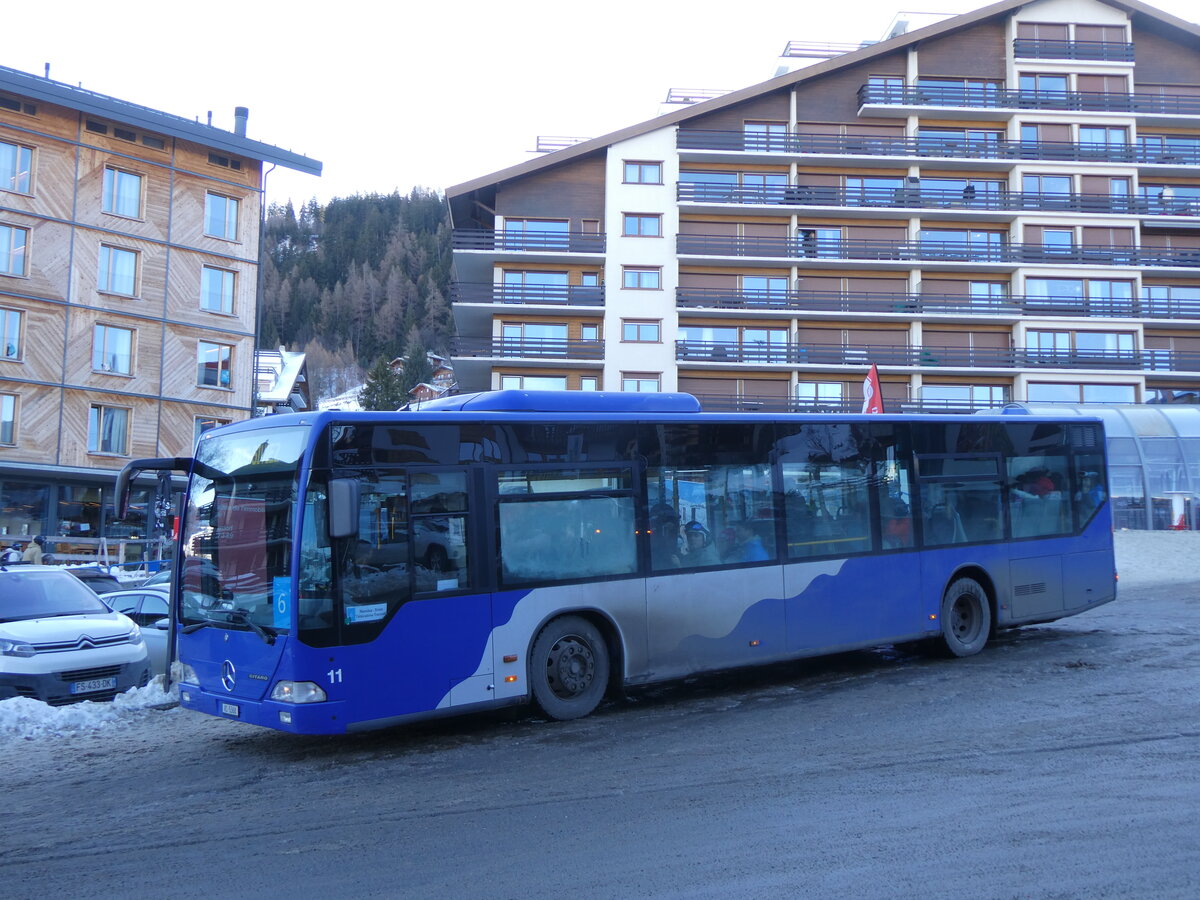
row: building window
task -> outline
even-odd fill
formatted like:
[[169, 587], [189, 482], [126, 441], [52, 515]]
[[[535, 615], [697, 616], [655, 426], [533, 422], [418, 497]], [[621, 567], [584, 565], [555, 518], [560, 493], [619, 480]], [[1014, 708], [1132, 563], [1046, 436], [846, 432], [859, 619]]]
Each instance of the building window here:
[[625, 213], [623, 217], [623, 236], [661, 237], [662, 231], [661, 221], [663, 217], [659, 214]]
[[203, 341], [198, 343], [197, 372], [197, 386], [229, 388], [231, 384], [231, 364], [232, 346]]
[[1033, 382], [1028, 385], [1027, 398], [1029, 402], [1102, 403], [1137, 403], [1137, 390], [1134, 384], [1090, 384], [1068, 383], [1043, 383]]
[[15, 276], [24, 276], [26, 272], [26, 252], [28, 240], [28, 230], [20, 227], [0, 224], [0, 274]]
[[624, 267], [623, 272], [623, 287], [627, 289], [648, 290], [661, 290], [661, 268], [631, 267]]
[[580, 391], [593, 392], [599, 390], [599, 379], [594, 376], [580, 376]]
[[130, 412], [127, 408], [92, 405], [89, 411], [88, 436], [88, 452], [93, 453], [120, 455], [127, 455]]
[[0, 445], [13, 446], [16, 442], [16, 414], [17, 396], [12, 394], [0, 394]]
[[100, 292], [117, 294], [127, 296], [137, 296], [137, 270], [138, 252], [107, 245], [100, 245], [98, 288]]
[[0, 141], [0, 190], [24, 194], [31, 194], [32, 148]]
[[236, 272], [204, 266], [202, 270], [201, 299], [201, 308], [209, 311], [230, 314], [234, 312], [234, 296]]
[[528, 390], [567, 390], [567, 376], [539, 376], [501, 375], [499, 387], [503, 390], [509, 389]]
[[624, 183], [639, 184], [662, 184], [662, 163], [655, 161], [624, 161]]
[[142, 213], [143, 176], [122, 170], [106, 167], [104, 171], [102, 206], [104, 212], [129, 218], [140, 218]]
[[622, 342], [639, 342], [658, 343], [661, 339], [661, 327], [659, 321], [637, 320], [622, 320]]
[[132, 354], [133, 330], [109, 325], [98, 324], [94, 326], [93, 341], [92, 367], [94, 371], [115, 374], [132, 375]]
[[207, 193], [205, 205], [205, 220], [204, 231], [206, 235], [212, 236], [232, 241], [237, 239], [238, 231], [238, 224], [239, 200], [214, 193]]
[[661, 375], [654, 373], [622, 373], [622, 392], [659, 392], [661, 388]]
[[13, 361], [21, 359], [22, 351], [22, 332], [23, 312], [15, 309], [0, 308], [0, 359]]
[[233, 420], [226, 418], [220, 418], [205, 416], [197, 416], [195, 419], [193, 445], [198, 441], [201, 435], [210, 430], [219, 426], [230, 424]]
[[580, 325], [580, 339], [584, 341], [599, 341], [599, 324], [585, 324]]
[[795, 388], [795, 394], [797, 405], [801, 407], [830, 407], [841, 410], [845, 395], [845, 384], [841, 382], [799, 382]]

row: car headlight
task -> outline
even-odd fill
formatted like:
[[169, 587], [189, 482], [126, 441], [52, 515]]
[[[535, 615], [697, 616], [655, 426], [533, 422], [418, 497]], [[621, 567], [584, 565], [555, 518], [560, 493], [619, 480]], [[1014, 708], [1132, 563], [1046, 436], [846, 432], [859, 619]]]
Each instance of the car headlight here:
[[271, 699], [276, 701], [296, 704], [322, 702], [327, 701], [327, 696], [324, 690], [316, 683], [305, 681], [301, 682], [281, 681], [276, 683], [271, 693]]
[[29, 644], [7, 639], [0, 639], [0, 655], [12, 657], [19, 657], [24, 658], [33, 657], [36, 652], [34, 647]]
[[132, 630], [127, 637], [128, 643], [135, 645], [139, 645], [143, 643], [143, 640], [140, 627], [134, 622]]

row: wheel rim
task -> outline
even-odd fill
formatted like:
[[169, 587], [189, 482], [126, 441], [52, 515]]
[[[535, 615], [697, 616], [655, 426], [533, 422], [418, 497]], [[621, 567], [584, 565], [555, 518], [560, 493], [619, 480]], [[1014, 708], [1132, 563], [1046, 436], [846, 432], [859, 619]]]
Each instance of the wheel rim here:
[[586, 692], [593, 682], [595, 671], [595, 657], [591, 647], [586, 641], [576, 635], [568, 635], [558, 640], [551, 649], [547, 659], [547, 677], [549, 686], [555, 695], [561, 699], [574, 699]]
[[970, 594], [962, 594], [955, 601], [951, 610], [951, 619], [950, 623], [953, 634], [961, 641], [969, 644], [978, 634], [982, 624], [982, 620], [979, 605], [976, 598]]

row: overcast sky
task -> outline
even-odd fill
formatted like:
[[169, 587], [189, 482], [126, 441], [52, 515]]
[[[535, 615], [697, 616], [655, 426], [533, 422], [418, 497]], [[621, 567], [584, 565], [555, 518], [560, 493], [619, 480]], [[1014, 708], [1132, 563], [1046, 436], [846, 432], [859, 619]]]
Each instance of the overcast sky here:
[[[53, 79], [182, 116], [232, 129], [234, 106], [250, 108], [248, 136], [323, 161], [325, 174], [319, 178], [276, 168], [267, 178], [268, 199], [302, 201], [423, 186], [441, 189], [529, 159], [538, 135], [597, 136], [654, 117], [670, 88], [737, 89], [772, 78], [788, 40], [847, 42], [879, 39], [897, 11], [965, 12], [986, 5], [972, 0], [745, 0], [736, 4], [706, 0], [600, 0], [591, 4], [541, 0], [442, 0], [394, 3], [255, 0], [244, 4], [193, 5], [155, 0], [50, 0], [21, 7], [21, 40], [6, 40], [0, 64], [39, 75], [49, 62]], [[1196, 0], [1158, 0], [1157, 7], [1188, 20], [1200, 18]]]

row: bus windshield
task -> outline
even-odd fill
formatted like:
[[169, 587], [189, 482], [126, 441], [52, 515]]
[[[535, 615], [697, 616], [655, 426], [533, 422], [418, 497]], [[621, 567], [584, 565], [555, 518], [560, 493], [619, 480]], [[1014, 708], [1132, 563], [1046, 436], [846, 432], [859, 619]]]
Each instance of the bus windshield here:
[[266, 636], [288, 629], [290, 617], [290, 564], [298, 466], [308, 439], [308, 427], [284, 427], [224, 435], [217, 433], [199, 443], [190, 489], [183, 533], [181, 537], [182, 563], [181, 620], [184, 626], [212, 624], [248, 628]]

